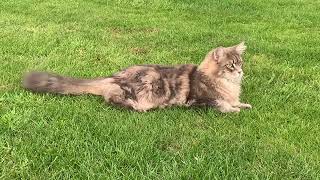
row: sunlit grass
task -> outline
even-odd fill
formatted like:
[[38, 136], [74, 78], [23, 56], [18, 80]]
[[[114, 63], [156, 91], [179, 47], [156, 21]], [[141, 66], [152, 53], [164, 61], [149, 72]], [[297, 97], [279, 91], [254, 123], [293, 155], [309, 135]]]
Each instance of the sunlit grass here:
[[[62, 178], [83, 179], [112, 178], [143, 179], [200, 179], [204, 178], [229, 179], [285, 179], [318, 179], [320, 172], [320, 138], [319, 106], [320, 102], [320, 78], [319, 63], [320, 45], [319, 2], [307, 0], [299, 1], [294, 0], [268, 1], [240, 0], [213, 1], [169, 0], [146, 1], [142, 0], [120, 1], [88, 0], [72, 0], [68, 1], [56, 0], [43, 1], [33, 0], [7, 0], [0, 3], [0, 179], [49, 179]], [[254, 109], [236, 114], [222, 114], [210, 108], [173, 108], [157, 110], [146, 113], [139, 113], [105, 104], [102, 98], [91, 96], [60, 96], [48, 94], [33, 94], [22, 89], [20, 83], [22, 74], [31, 70], [45, 70], [66, 75], [86, 78], [109, 75], [123, 68], [136, 64], [169, 64], [200, 63], [205, 54], [213, 47], [237, 44], [244, 39], [248, 47], [245, 57], [245, 76], [242, 99], [253, 105]]]

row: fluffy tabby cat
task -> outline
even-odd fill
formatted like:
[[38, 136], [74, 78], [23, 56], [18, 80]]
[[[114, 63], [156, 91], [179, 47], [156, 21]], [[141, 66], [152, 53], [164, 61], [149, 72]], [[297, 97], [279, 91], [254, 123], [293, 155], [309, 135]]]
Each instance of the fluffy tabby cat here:
[[242, 68], [243, 62], [241, 55], [245, 51], [246, 47], [243, 42], [239, 44], [231, 47], [219, 47], [209, 52], [203, 61], [199, 66], [188, 64], [171, 67], [158, 65], [139, 65], [130, 67], [119, 72], [109, 77], [93, 79], [77, 79], [51, 74], [44, 72], [33, 72], [26, 75], [23, 81], [23, 86], [27, 89], [37, 92], [46, 92], [66, 94], [74, 94], [76, 95], [89, 93], [103, 96], [106, 101], [115, 104], [143, 112], [155, 108], [161, 108], [173, 105], [182, 105], [186, 106], [197, 105], [203, 105], [215, 107], [222, 112], [240, 112], [240, 108], [251, 108], [250, 104], [241, 103], [239, 99], [241, 88], [241, 81], [243, 74]]

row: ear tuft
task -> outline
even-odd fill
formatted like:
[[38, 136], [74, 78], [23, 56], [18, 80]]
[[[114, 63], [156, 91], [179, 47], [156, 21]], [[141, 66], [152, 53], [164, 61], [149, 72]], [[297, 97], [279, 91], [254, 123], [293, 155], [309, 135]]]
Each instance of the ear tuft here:
[[246, 47], [244, 43], [245, 42], [241, 42], [241, 43], [235, 46], [235, 49], [237, 53], [241, 55], [242, 54], [243, 54], [246, 49]]

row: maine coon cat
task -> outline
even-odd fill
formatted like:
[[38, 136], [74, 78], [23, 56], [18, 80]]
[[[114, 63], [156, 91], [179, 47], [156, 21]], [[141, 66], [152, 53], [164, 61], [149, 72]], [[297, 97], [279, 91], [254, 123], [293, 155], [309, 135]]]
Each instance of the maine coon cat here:
[[199, 66], [191, 64], [173, 66], [151, 65], [139, 65], [130, 67], [119, 72], [109, 77], [92, 79], [78, 79], [42, 72], [31, 72], [24, 77], [23, 86], [27, 89], [36, 92], [47, 92], [65, 94], [73, 94], [77, 95], [89, 93], [103, 96], [106, 101], [111, 103], [143, 112], [155, 108], [162, 108], [174, 105], [186, 106], [201, 105], [210, 106], [216, 108], [222, 112], [240, 112], [240, 108], [251, 108], [250, 104], [241, 103], [239, 98], [241, 90], [241, 82], [243, 75], [242, 67], [243, 63], [241, 56], [246, 48], [243, 42], [239, 44], [231, 47], [219, 47], [212, 50], [208, 53], [203, 61]]

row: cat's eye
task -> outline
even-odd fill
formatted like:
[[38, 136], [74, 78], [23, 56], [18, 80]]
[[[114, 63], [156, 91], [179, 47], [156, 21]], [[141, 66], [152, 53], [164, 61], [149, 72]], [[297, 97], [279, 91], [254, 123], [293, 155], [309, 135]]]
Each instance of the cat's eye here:
[[226, 67], [231, 70], [233, 70], [235, 68], [235, 64], [227, 64]]

